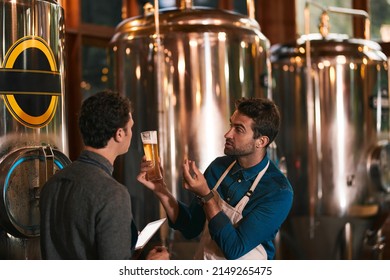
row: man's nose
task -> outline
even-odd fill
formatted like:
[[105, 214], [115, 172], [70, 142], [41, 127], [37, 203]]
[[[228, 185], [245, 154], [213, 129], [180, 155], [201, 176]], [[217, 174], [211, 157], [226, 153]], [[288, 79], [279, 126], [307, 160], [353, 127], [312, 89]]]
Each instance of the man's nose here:
[[225, 133], [224, 137], [227, 138], [231, 138], [231, 134], [232, 128], [231, 128]]

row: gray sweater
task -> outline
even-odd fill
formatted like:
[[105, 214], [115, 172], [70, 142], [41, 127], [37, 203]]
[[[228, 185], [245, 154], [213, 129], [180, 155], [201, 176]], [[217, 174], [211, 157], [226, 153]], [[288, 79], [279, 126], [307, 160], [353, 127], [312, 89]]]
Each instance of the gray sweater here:
[[78, 159], [51, 177], [42, 188], [40, 201], [41, 221], [41, 250], [43, 259], [131, 259], [132, 250], [137, 240], [137, 230], [133, 220], [130, 196], [126, 188], [112, 177], [113, 167], [107, 159], [95, 153], [88, 151], [83, 151]]

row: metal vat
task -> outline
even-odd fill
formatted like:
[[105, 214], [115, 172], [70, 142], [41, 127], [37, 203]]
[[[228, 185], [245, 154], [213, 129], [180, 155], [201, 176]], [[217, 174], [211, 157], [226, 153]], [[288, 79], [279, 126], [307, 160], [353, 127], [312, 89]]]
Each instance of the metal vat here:
[[383, 243], [380, 228], [389, 212], [390, 170], [389, 121], [388, 66], [386, 57], [378, 44], [367, 39], [358, 39], [339, 34], [318, 34], [305, 34], [293, 44], [277, 45], [271, 47], [271, 56], [273, 83], [273, 98], [281, 110], [283, 120], [280, 134], [276, 141], [286, 160], [288, 177], [294, 187], [295, 193], [293, 209], [280, 234], [280, 258], [307, 259], [346, 259], [379, 258]]
[[64, 95], [64, 16], [62, 7], [55, 1], [1, 0], [0, 5], [0, 13], [2, 20], [0, 24], [0, 34], [2, 43], [0, 49], [0, 60], [1, 64], [0, 77], [0, 182], [1, 189], [0, 202], [0, 259], [40, 259], [39, 234], [39, 194], [40, 188], [50, 175], [70, 162], [66, 155], [68, 151], [67, 143]]
[[128, 186], [133, 199], [136, 221], [140, 227], [160, 215], [159, 203], [148, 190], [141, 186], [136, 186], [135, 178], [143, 152], [139, 134], [142, 130], [158, 130], [160, 155], [167, 184], [177, 198], [186, 202], [190, 199], [188, 192], [182, 190], [181, 166], [184, 158], [188, 157], [194, 160], [203, 171], [215, 157], [223, 155], [224, 135], [229, 127], [229, 119], [234, 109], [234, 101], [243, 96], [268, 96], [269, 92], [268, 83], [270, 66], [268, 54], [269, 42], [261, 32], [258, 23], [252, 18], [226, 11], [192, 6], [191, 1], [186, 1], [181, 8], [147, 12], [144, 16], [127, 19], [118, 26], [111, 42], [112, 54], [111, 60], [115, 84], [118, 90], [132, 99], [135, 109], [133, 116], [135, 121], [133, 138], [130, 152], [119, 164], [122, 173], [118, 176]]

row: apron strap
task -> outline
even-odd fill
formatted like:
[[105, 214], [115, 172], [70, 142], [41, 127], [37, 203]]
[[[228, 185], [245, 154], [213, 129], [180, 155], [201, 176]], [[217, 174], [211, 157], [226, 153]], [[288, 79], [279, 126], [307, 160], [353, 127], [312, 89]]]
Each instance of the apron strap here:
[[234, 160], [230, 165], [224, 172], [219, 179], [213, 189], [214, 191], [217, 190], [219, 186], [228, 173], [232, 168], [236, 162], [236, 160]]

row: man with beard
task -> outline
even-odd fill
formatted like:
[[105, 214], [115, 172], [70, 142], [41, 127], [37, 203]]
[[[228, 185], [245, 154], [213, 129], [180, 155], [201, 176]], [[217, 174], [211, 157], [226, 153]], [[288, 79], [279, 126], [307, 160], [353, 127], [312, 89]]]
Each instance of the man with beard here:
[[275, 254], [274, 239], [280, 227], [286, 218], [291, 208], [293, 199], [293, 190], [288, 180], [268, 157], [267, 148], [275, 138], [278, 132], [280, 123], [280, 114], [278, 108], [272, 101], [262, 98], [242, 98], [236, 102], [236, 109], [230, 119], [230, 128], [225, 135], [226, 140], [224, 150], [225, 156], [216, 158], [208, 167], [203, 175], [197, 167], [194, 161], [185, 159], [183, 167], [184, 188], [194, 193], [196, 197], [189, 206], [175, 199], [166, 186], [163, 179], [156, 181], [148, 181], [146, 173], [151, 167], [151, 163], [143, 159], [138, 180], [154, 192], [162, 204], [168, 216], [170, 227], [180, 231], [187, 238], [194, 238], [202, 233], [195, 259], [274, 259]]

